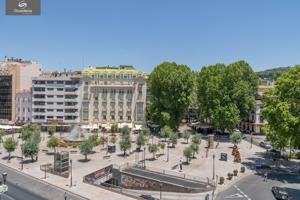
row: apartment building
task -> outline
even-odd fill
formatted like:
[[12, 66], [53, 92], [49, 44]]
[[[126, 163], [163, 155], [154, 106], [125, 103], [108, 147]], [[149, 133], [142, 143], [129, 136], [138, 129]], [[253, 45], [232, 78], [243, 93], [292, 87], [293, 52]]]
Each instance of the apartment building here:
[[32, 100], [31, 90], [26, 90], [16, 93], [16, 122], [21, 123], [31, 123], [31, 117], [32, 103], [31, 98]]
[[41, 72], [41, 65], [35, 62], [22, 60], [23, 59], [9, 58], [5, 57], [5, 59], [0, 62], [0, 119], [2, 123], [15, 123], [18, 118], [16, 114], [17, 112], [16, 106], [17, 102], [16, 103], [18, 93], [21, 93], [25, 91], [30, 91], [31, 89], [32, 78], [38, 76]]
[[261, 114], [261, 109], [262, 111], [263, 105], [262, 101], [263, 93], [268, 89], [270, 89], [274, 87], [274, 81], [266, 80], [261, 79], [259, 84], [256, 96], [256, 103], [255, 108], [250, 115], [249, 118], [241, 123], [241, 128], [244, 130], [254, 134], [263, 134], [263, 130], [262, 129], [266, 122], [266, 121]]
[[81, 123], [95, 127], [99, 126], [108, 127], [112, 124], [116, 123], [121, 124], [127, 124], [130, 126], [137, 124], [145, 124], [146, 116], [146, 106], [147, 84], [147, 76], [145, 73], [137, 71], [134, 67], [130, 66], [108, 67], [91, 67], [85, 68], [82, 72], [82, 77], [81, 84], [82, 92], [81, 119]]
[[54, 122], [71, 124], [80, 122], [79, 116], [80, 100], [80, 72], [53, 72], [51, 73], [44, 73], [40, 76], [33, 79], [32, 84], [32, 122], [41, 124]]

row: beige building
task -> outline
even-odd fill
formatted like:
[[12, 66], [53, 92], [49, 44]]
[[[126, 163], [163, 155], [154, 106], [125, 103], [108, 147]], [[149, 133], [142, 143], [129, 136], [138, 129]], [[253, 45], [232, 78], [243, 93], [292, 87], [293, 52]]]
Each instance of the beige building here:
[[144, 124], [146, 119], [146, 106], [147, 84], [147, 76], [145, 73], [137, 71], [133, 66], [121, 66], [119, 67], [91, 67], [85, 68], [82, 72], [82, 78], [81, 83], [82, 93], [81, 102], [82, 100], [81, 113], [81, 123], [89, 126], [98, 127], [102, 126], [107, 128], [114, 124], [119, 124], [120, 127], [125, 124], [132, 128], [136, 124]]
[[261, 111], [263, 107], [262, 101], [263, 93], [268, 89], [270, 89], [274, 87], [274, 81], [264, 80], [260, 80], [260, 84], [259, 84], [256, 97], [256, 101], [255, 110], [254, 109], [247, 120], [242, 122], [241, 124], [241, 128], [249, 132], [249, 133], [258, 134], [262, 134], [263, 132], [263, 130], [262, 129], [266, 122], [266, 121], [261, 114]]
[[1, 122], [5, 123], [10, 122], [14, 123], [16, 120], [16, 98], [17, 94], [22, 92], [31, 90], [31, 86], [32, 78], [38, 76], [41, 72], [41, 65], [37, 63], [30, 61], [25, 61], [21, 59], [10, 58], [6, 58], [2, 61], [0, 61], [0, 118]]

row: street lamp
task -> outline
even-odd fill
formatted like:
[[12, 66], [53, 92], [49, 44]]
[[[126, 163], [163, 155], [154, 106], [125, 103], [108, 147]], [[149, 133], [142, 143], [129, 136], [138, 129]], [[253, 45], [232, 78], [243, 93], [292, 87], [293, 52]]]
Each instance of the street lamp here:
[[144, 153], [143, 151], [144, 157], [144, 168], [146, 168], [146, 147], [144, 147]]
[[215, 154], [213, 154], [213, 180], [215, 180]]
[[167, 163], [169, 160], [169, 141], [167, 144]]
[[160, 184], [160, 200], [162, 200], [162, 188], [163, 184], [161, 182]]
[[73, 184], [72, 183], [72, 159], [70, 159], [70, 186], [71, 188]]

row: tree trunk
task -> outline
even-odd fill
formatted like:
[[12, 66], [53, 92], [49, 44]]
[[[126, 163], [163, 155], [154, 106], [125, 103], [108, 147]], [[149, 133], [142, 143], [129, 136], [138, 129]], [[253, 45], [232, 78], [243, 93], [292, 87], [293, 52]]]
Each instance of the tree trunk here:
[[126, 150], [124, 150], [124, 153], [123, 155], [125, 158], [126, 154]]
[[85, 154], [85, 161], [87, 161], [87, 154]]
[[11, 157], [11, 153], [9, 152], [8, 159], [10, 162]]
[[32, 154], [31, 157], [31, 161], [34, 162], [34, 159]]
[[153, 152], [153, 158], [155, 161], [155, 152]]

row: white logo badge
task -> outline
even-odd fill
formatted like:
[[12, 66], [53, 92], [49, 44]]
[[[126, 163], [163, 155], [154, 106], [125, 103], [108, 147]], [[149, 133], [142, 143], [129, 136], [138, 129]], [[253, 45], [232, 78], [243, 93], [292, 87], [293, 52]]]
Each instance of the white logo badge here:
[[25, 0], [21, 0], [18, 4], [18, 6], [20, 9], [24, 9], [27, 8], [27, 2], [26, 4]]

